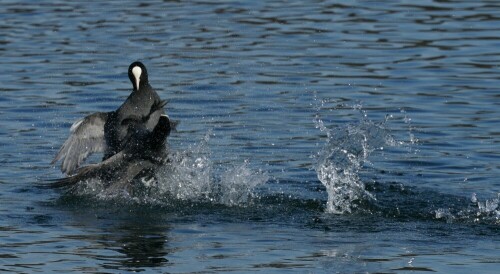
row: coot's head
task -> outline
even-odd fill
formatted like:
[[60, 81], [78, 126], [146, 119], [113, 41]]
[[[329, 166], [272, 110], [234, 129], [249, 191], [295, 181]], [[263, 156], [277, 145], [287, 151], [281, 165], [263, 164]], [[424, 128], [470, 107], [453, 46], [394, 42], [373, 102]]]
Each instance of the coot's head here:
[[148, 76], [146, 68], [143, 63], [137, 61], [135, 62], [134, 62], [129, 66], [128, 73], [129, 78], [133, 85], [134, 91], [138, 91], [140, 88], [148, 83]]

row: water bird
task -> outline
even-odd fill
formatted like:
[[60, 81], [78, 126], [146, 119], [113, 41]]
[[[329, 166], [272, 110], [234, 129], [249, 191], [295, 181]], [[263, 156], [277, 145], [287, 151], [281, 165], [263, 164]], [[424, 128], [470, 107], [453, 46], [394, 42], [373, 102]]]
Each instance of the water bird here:
[[107, 191], [114, 192], [118, 190], [130, 190], [133, 186], [134, 180], [147, 178], [154, 179], [155, 171], [168, 160], [168, 155], [166, 147], [166, 140], [170, 133], [173, 124], [167, 115], [162, 114], [158, 122], [153, 131], [149, 131], [144, 124], [130, 124], [127, 138], [122, 150], [110, 157], [97, 164], [91, 164], [78, 169], [75, 175], [55, 180], [47, 186], [51, 188], [68, 188], [74, 186], [79, 182], [92, 179], [100, 180], [100, 182]]
[[127, 142], [126, 137], [128, 133], [129, 126], [134, 123], [145, 126], [143, 127], [150, 131], [157, 125], [161, 114], [165, 114], [163, 108], [159, 108], [153, 113], [150, 112], [152, 106], [160, 104], [161, 100], [154, 88], [149, 83], [147, 69], [141, 62], [134, 62], [129, 66], [128, 75], [133, 87], [133, 91], [122, 105], [115, 111], [110, 113], [104, 127], [106, 146], [104, 156], [104, 160], [112, 156], [116, 153], [122, 150], [123, 145]]
[[133, 86], [133, 91], [124, 102], [116, 111], [106, 112], [98, 112], [87, 116], [75, 122], [70, 129], [70, 135], [64, 143], [51, 163], [54, 164], [61, 159], [61, 171], [68, 175], [72, 175], [91, 153], [104, 152], [103, 161], [123, 150], [125, 144], [128, 142], [129, 130], [133, 128], [142, 128], [143, 130], [152, 131], [157, 125], [161, 115], [165, 114], [163, 107], [167, 101], [162, 101], [156, 92], [149, 83], [147, 70], [143, 63], [137, 61], [132, 63], [128, 69], [128, 76]]

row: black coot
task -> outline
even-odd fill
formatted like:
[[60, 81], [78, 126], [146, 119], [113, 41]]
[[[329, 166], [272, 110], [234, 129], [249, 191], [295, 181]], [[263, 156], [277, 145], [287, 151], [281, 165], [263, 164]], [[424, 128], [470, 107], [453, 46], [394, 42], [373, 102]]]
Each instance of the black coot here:
[[75, 122], [70, 129], [70, 135], [57, 154], [51, 164], [61, 160], [61, 172], [68, 174], [73, 174], [78, 167], [84, 162], [87, 157], [96, 152], [104, 152], [103, 160], [107, 159], [119, 152], [122, 151], [129, 135], [130, 137], [129, 129], [134, 128], [141, 128], [146, 131], [152, 131], [158, 123], [160, 117], [164, 112], [163, 107], [167, 101], [161, 101], [157, 93], [150, 85], [148, 81], [148, 74], [144, 65], [140, 62], [134, 62], [129, 66], [128, 73], [129, 78], [133, 86], [133, 91], [126, 100], [116, 111], [108, 112], [100, 112], [89, 115], [82, 119]]
[[171, 130], [171, 123], [167, 115], [161, 115], [157, 124], [153, 131], [149, 131], [145, 126], [136, 124], [130, 125], [130, 130], [122, 150], [98, 164], [92, 164], [78, 169], [75, 175], [56, 180], [48, 186], [55, 188], [65, 188], [73, 186], [79, 182], [91, 179], [99, 179], [107, 189], [126, 189], [131, 187], [135, 179], [153, 177], [156, 170], [166, 162], [167, 158], [166, 139]]

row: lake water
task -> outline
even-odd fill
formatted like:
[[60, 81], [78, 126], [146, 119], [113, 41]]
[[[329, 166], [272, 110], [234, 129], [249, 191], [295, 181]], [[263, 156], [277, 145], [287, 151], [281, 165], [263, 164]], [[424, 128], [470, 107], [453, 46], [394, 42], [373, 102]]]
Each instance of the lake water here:
[[[0, 118], [0, 271], [17, 273], [54, 272], [108, 273], [139, 272], [166, 273], [195, 272], [399, 273], [414, 272], [466, 273], [497, 273], [500, 268], [500, 3], [496, 1], [398, 1], [211, 1], [140, 3], [136, 1], [107, 2], [97, 1], [3, 1], [0, 7]], [[166, 112], [181, 123], [168, 139], [173, 162], [160, 171], [159, 183], [138, 194], [102, 192], [94, 181], [83, 184], [76, 194], [36, 187], [48, 180], [63, 177], [58, 168], [49, 164], [76, 119], [93, 112], [115, 110], [132, 91], [126, 69], [135, 59], [146, 63], [151, 83], [163, 99], [170, 100]]]

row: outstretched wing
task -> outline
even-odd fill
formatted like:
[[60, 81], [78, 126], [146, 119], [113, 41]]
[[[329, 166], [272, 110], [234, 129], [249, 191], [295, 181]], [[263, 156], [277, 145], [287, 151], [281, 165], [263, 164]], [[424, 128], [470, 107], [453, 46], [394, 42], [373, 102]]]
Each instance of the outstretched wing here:
[[50, 183], [44, 186], [50, 188], [59, 188], [70, 187], [74, 185], [83, 180], [93, 178], [99, 178], [101, 175], [110, 174], [111, 172], [119, 170], [120, 166], [126, 164], [128, 160], [127, 155], [123, 152], [119, 152], [111, 157], [99, 163], [95, 164], [88, 165], [77, 169], [74, 175], [64, 178], [54, 180]]
[[108, 117], [108, 113], [101, 112], [97, 112], [75, 122], [70, 129], [70, 135], [64, 143], [52, 162], [50, 163], [53, 164], [60, 160], [62, 161], [61, 166], [61, 172], [68, 174], [72, 174], [85, 160], [92, 153], [104, 151], [106, 144], [104, 136], [104, 126]]
[[57, 179], [43, 187], [50, 188], [66, 188], [71, 187], [84, 180], [93, 178], [100, 179], [104, 176], [112, 174], [113, 177], [109, 181], [103, 181], [112, 185], [106, 187], [118, 188], [122, 187], [133, 180], [137, 176], [143, 172], [154, 169], [161, 163], [143, 159], [135, 159], [130, 155], [122, 151], [99, 163], [86, 166], [79, 168], [76, 172], [76, 174], [65, 178]]

